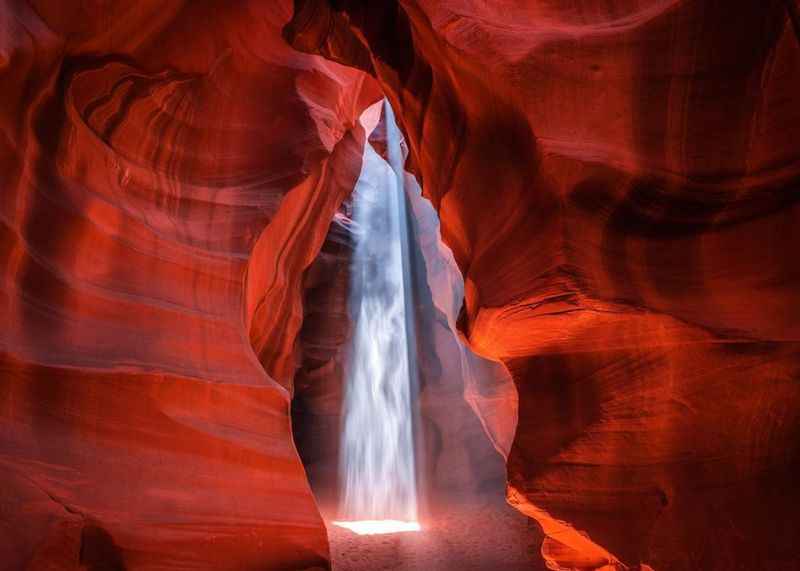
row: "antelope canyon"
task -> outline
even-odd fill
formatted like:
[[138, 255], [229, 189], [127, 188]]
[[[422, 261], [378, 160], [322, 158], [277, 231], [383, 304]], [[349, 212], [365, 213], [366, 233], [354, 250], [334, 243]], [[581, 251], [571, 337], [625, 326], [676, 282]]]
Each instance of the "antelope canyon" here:
[[800, 144], [800, 6], [791, 0], [0, 0], [0, 571], [767, 571], [800, 569]]

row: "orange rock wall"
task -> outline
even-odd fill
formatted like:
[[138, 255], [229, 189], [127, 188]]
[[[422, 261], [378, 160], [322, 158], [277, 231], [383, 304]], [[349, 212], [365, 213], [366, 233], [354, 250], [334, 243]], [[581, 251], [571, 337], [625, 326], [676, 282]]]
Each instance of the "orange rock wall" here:
[[[499, 450], [508, 453], [508, 499], [545, 529], [543, 556], [551, 569], [768, 570], [797, 567], [800, 394], [798, 233], [800, 54], [797, 7], [791, 0], [392, 1], [313, 0], [219, 3], [201, 1], [71, 2], [4, 0], [0, 10], [0, 422], [0, 560], [8, 569], [306, 569], [328, 567], [325, 531], [292, 441], [289, 410], [295, 370], [303, 365], [303, 305], [332, 216], [357, 179], [364, 136], [355, 119], [379, 94], [371, 73], [391, 100], [409, 142], [411, 167], [440, 214], [442, 234], [466, 278], [466, 302], [458, 323], [474, 350], [506, 363], [519, 397], [497, 387], [468, 387], [467, 396]], [[507, 443], [517, 406], [520, 418], [509, 450]]]
[[800, 114], [800, 44], [790, 21], [791, 3], [655, 0], [630, 1], [496, 2], [404, 0], [395, 2], [296, 0], [294, 19], [284, 33], [294, 46], [367, 71], [377, 77], [396, 110], [409, 141], [414, 169], [442, 218], [442, 233], [466, 277], [466, 303], [459, 324], [475, 350], [506, 362], [519, 392], [519, 422], [508, 459], [509, 501], [539, 522], [548, 536], [541, 551], [551, 569], [610, 569], [648, 565], [657, 570], [792, 569], [800, 560], [792, 541], [800, 529], [796, 513], [800, 415], [799, 281], [794, 249], [798, 243], [800, 150], [795, 140]]
[[364, 132], [355, 122], [362, 109], [380, 95], [362, 73], [292, 50], [279, 35], [292, 12], [288, 2], [27, 2], [6, 0], [0, 4], [0, 314], [0, 568], [13, 570], [134, 569], [319, 569], [329, 567], [326, 533], [291, 438], [289, 407], [304, 272], [320, 248], [334, 211], [352, 188], [359, 171]]

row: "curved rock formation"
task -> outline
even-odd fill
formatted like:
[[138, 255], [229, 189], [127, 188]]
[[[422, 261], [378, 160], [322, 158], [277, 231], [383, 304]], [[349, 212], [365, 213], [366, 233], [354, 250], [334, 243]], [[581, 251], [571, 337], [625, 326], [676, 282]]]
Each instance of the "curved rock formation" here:
[[241, 2], [225, 5], [203, 2], [26, 3], [9, 0], [0, 4], [0, 254], [3, 281], [0, 308], [0, 566], [4, 569], [296, 569], [328, 567], [326, 533], [292, 442], [289, 411], [295, 340], [301, 322], [301, 275], [320, 249], [330, 218], [357, 178], [364, 135], [355, 119], [380, 94], [364, 74], [292, 50], [279, 35], [292, 10], [286, 2]]
[[638, 2], [377, 2], [296, 0], [294, 18], [284, 33], [294, 46], [373, 73], [399, 114], [418, 177], [442, 218], [442, 232], [466, 278], [466, 303], [459, 325], [475, 349], [507, 363], [519, 392], [519, 423], [508, 459], [510, 501], [540, 522], [548, 537], [541, 551], [552, 569], [604, 569], [650, 565], [656, 569], [774, 569], [799, 563], [792, 541], [800, 529], [794, 507], [799, 498], [793, 478], [800, 466], [797, 436], [800, 425], [798, 274], [794, 260], [799, 211], [800, 150], [793, 140], [800, 123], [800, 52], [785, 1], [745, 2], [654, 0]]
[[503, 383], [469, 384], [466, 395], [496, 447], [507, 456], [509, 500], [544, 529], [543, 557], [551, 569], [762, 570], [797, 567], [800, 406], [800, 275], [797, 264], [800, 170], [800, 20], [794, 0], [574, 0], [533, 2], [461, 0], [303, 0], [58, 2], [51, 0], [0, 0], [0, 563], [11, 570], [144, 569], [328, 569], [326, 533], [292, 440], [289, 411], [294, 379], [315, 391], [316, 369], [332, 360], [341, 331], [317, 331], [312, 318], [318, 306], [340, 312], [323, 273], [329, 223], [357, 179], [364, 136], [356, 118], [384, 92], [390, 99], [409, 143], [411, 168], [441, 217], [441, 232], [465, 278], [465, 303], [457, 324], [475, 351], [506, 364], [519, 399]]

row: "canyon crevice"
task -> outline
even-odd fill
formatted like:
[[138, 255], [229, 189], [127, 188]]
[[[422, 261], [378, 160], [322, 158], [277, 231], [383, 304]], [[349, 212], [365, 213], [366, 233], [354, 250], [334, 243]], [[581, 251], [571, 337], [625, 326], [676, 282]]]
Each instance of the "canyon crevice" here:
[[[542, 558], [551, 570], [768, 570], [798, 566], [800, 439], [800, 279], [795, 250], [800, 241], [800, 47], [792, 0], [575, 0], [533, 2], [300, 0], [81, 2], [0, 1], [0, 316], [0, 568], [12, 570], [329, 570], [329, 546], [319, 506], [333, 483], [341, 396], [342, 349], [350, 333], [346, 307], [348, 241], [341, 228], [367, 143], [381, 151], [380, 131], [368, 140], [357, 119], [369, 105], [387, 96], [409, 147], [408, 178], [431, 203], [413, 202], [420, 262], [429, 269], [417, 313], [436, 334], [421, 340], [421, 414], [430, 438], [423, 445], [429, 494], [444, 496], [505, 485], [508, 502], [542, 527]], [[473, 351], [480, 374], [456, 373], [454, 327]], [[453, 268], [442, 262], [450, 253], [464, 280], [464, 303], [456, 317]]]
[[797, 274], [790, 245], [797, 242], [798, 148], [791, 138], [800, 118], [795, 102], [800, 95], [799, 50], [784, 3], [650, 2], [496, 4], [412, 1], [371, 3], [298, 0], [285, 36], [294, 46], [364, 70], [378, 78], [409, 140], [413, 167], [441, 218], [442, 234], [464, 274], [467, 300], [459, 324], [474, 350], [507, 364], [519, 392], [519, 422], [508, 459], [509, 501], [539, 522], [547, 536], [542, 553], [553, 569], [651, 565], [657, 569], [767, 569], [795, 564], [794, 551], [798, 420]]

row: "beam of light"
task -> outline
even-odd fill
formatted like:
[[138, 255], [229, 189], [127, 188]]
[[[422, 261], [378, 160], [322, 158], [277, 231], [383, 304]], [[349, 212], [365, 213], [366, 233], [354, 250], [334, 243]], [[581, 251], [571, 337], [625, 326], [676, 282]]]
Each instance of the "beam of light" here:
[[[340, 458], [341, 490], [340, 521], [333, 523], [360, 533], [392, 533], [400, 531], [419, 531], [412, 419], [412, 368], [414, 336], [410, 297], [411, 293], [405, 196], [403, 185], [401, 138], [388, 102], [384, 102], [388, 163], [367, 143], [365, 147], [361, 174], [354, 190], [352, 221], [350, 225], [354, 247], [352, 263], [349, 306], [354, 323], [354, 331], [346, 371], [342, 443]], [[364, 112], [374, 117], [376, 109], [372, 108]]]
[[415, 521], [411, 522], [392, 520], [365, 520], [361, 521], [333, 521], [332, 523], [339, 527], [345, 528], [359, 535], [371, 535], [388, 534], [408, 532], [416, 532], [421, 531], [421, 527], [419, 523]]

